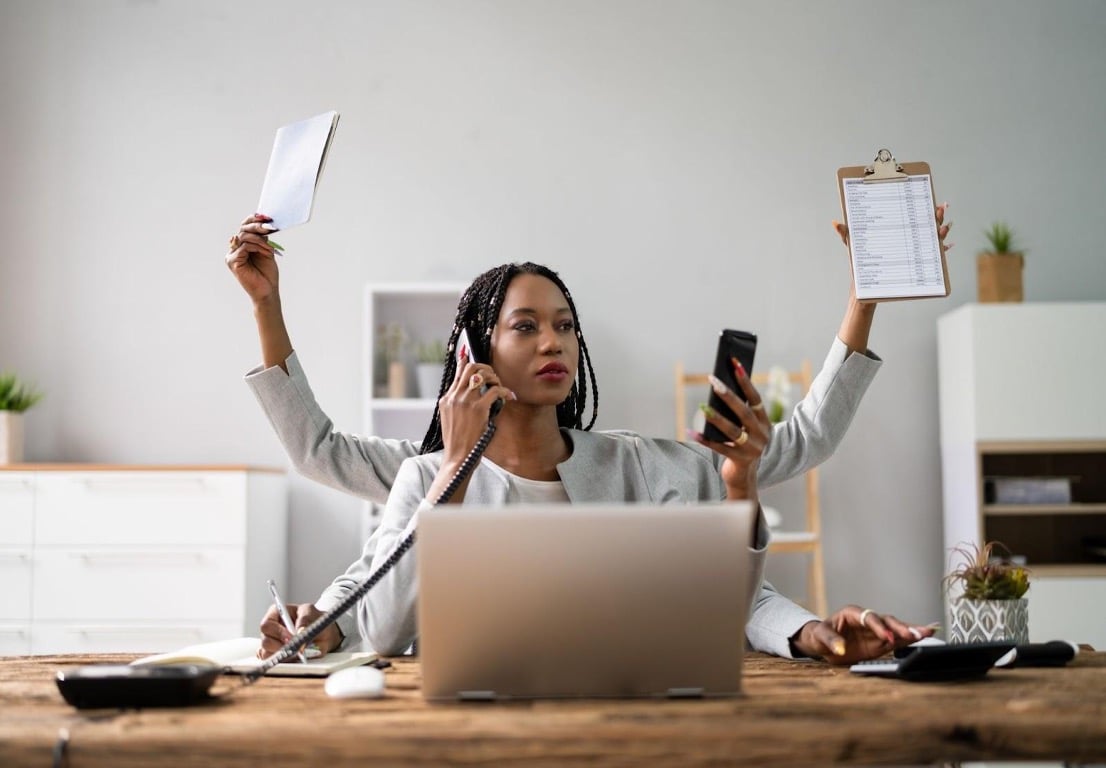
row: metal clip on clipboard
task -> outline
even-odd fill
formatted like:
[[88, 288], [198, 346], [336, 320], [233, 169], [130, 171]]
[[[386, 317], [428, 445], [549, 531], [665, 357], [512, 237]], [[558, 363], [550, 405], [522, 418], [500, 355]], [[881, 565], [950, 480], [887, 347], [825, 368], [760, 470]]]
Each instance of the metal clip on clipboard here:
[[909, 174], [903, 172], [903, 166], [897, 162], [889, 149], [884, 148], [879, 150], [874, 160], [873, 165], [865, 166], [863, 181], [867, 183], [873, 182], [900, 181], [909, 178]]

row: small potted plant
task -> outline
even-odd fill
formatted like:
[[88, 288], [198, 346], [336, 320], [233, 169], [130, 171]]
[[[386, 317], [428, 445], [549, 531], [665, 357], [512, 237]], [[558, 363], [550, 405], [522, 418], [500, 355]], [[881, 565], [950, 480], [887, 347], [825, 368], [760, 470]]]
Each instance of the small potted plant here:
[[[1024, 596], [1029, 588], [1028, 569], [1022, 564], [1011, 562], [1007, 548], [999, 542], [987, 542], [981, 547], [977, 545], [965, 545], [954, 548], [953, 552], [960, 556], [960, 562], [945, 578], [946, 593], [960, 586], [962, 593], [950, 601], [951, 626], [949, 632], [949, 643], [985, 642], [1004, 640], [1028, 643], [1028, 601]], [[996, 547], [1007, 552], [1006, 558], [993, 554]]]
[[417, 363], [416, 372], [416, 379], [419, 396], [423, 398], [437, 398], [443, 377], [446, 352], [445, 344], [440, 340], [435, 340], [419, 343], [416, 348]]
[[23, 459], [23, 413], [41, 400], [43, 394], [21, 382], [14, 374], [1, 374], [0, 379], [0, 464], [9, 464], [20, 463]]
[[978, 297], [980, 302], [1021, 302], [1023, 298], [1023, 281], [1024, 253], [1014, 245], [1013, 231], [1003, 222], [994, 222], [984, 233], [990, 248], [979, 253], [977, 259]]
[[381, 327], [379, 331], [379, 341], [383, 354], [386, 366], [387, 397], [392, 398], [405, 398], [407, 394], [407, 370], [404, 360], [404, 350], [409, 340], [406, 331], [401, 324], [393, 322]]

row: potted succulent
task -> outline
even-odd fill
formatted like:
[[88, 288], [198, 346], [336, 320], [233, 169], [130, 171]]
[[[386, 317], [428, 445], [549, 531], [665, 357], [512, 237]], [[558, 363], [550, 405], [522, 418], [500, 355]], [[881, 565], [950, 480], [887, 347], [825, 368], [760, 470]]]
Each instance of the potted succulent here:
[[1028, 643], [1028, 601], [1024, 596], [1029, 587], [1028, 570], [1025, 566], [992, 554], [997, 547], [1007, 551], [1005, 546], [997, 542], [987, 542], [982, 547], [975, 545], [957, 547], [952, 551], [960, 556], [960, 562], [945, 578], [946, 593], [959, 586], [963, 592], [950, 601], [951, 623], [949, 633], [949, 643], [981, 642], [1007, 640], [1023, 643]]
[[404, 350], [408, 342], [407, 332], [401, 324], [393, 322], [381, 327], [379, 334], [379, 340], [386, 367], [387, 397], [392, 398], [405, 398], [407, 394], [407, 368], [404, 361]]
[[444, 372], [444, 363], [446, 355], [446, 346], [440, 339], [418, 343], [416, 350], [417, 361], [416, 372], [416, 380], [419, 397], [424, 398], [437, 398], [440, 388]]
[[0, 379], [0, 464], [12, 464], [21, 462], [23, 458], [23, 413], [42, 399], [43, 394], [21, 382], [14, 374], [1, 374]]
[[989, 245], [989, 250], [982, 250], [977, 257], [978, 297], [980, 302], [1021, 302], [1023, 298], [1023, 282], [1024, 252], [1014, 246], [1013, 233], [1009, 226], [1000, 221], [995, 223], [984, 233]]

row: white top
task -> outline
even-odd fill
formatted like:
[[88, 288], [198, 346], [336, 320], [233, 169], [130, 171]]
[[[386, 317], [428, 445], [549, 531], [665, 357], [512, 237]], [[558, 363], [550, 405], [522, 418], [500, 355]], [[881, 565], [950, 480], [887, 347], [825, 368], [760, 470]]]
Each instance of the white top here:
[[486, 458], [482, 458], [482, 464], [504, 479], [508, 487], [506, 503], [568, 503], [570, 500], [561, 480], [551, 481], [540, 481], [521, 477], [506, 470]]

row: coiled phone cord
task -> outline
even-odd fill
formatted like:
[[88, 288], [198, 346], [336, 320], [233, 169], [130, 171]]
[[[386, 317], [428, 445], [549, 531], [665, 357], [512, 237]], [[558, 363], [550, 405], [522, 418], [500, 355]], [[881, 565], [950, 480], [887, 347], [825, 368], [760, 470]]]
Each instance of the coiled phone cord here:
[[[309, 625], [303, 632], [296, 635], [279, 650], [255, 669], [243, 675], [243, 685], [249, 685], [255, 682], [276, 665], [289, 660], [355, 604], [387, 574], [415, 544], [415, 531], [413, 531], [399, 543], [388, 558], [363, 582], [338, 605]], [[485, 451], [496, 430], [494, 418], [499, 408], [493, 407], [485, 430], [436, 501], [434, 506], [448, 502], [462, 482], [468, 477]], [[503, 401], [496, 401], [500, 406]]]

